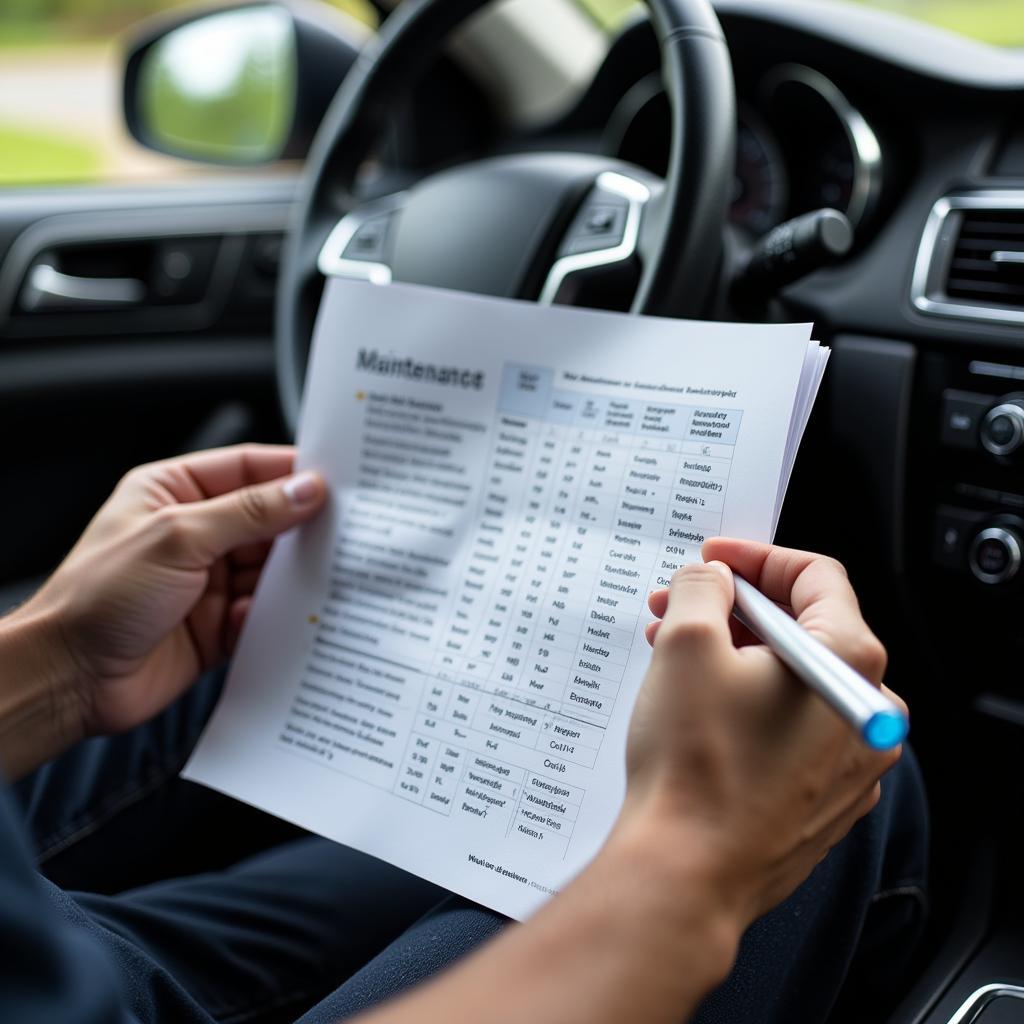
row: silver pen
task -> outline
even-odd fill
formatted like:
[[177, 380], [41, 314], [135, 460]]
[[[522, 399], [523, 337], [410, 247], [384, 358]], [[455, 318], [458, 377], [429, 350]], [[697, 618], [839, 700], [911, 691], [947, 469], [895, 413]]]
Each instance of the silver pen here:
[[869, 747], [878, 750], [887, 750], [899, 744], [907, 735], [909, 723], [905, 713], [875, 686], [848, 665], [746, 580], [734, 573], [735, 599], [733, 614], [778, 656], [797, 676], [817, 693], [853, 727]]

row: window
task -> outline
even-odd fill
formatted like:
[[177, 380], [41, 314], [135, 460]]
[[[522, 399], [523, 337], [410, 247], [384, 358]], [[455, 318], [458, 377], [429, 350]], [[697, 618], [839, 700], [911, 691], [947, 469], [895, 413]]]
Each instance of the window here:
[[[891, 11], [996, 45], [1012, 47], [1024, 47], [1024, 20], [1022, 16], [1020, 0], [853, 0], [868, 6]], [[577, 0], [604, 28], [615, 29], [636, 6], [636, 0]], [[830, 0], [819, 0], [826, 4]]]
[[[121, 111], [121, 80], [125, 35], [147, 17], [183, 6], [183, 0], [0, 0], [0, 185], [111, 182], [178, 177], [210, 173], [210, 168], [149, 152], [134, 142], [126, 132]], [[373, 25], [375, 13], [367, 0], [331, 0], [337, 6]]]

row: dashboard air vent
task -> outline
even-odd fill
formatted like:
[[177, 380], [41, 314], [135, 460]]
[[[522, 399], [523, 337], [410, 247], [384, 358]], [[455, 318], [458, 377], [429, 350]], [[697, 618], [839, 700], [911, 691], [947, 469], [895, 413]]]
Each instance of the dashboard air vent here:
[[999, 304], [1004, 307], [1024, 309], [1024, 210], [965, 210], [952, 255], [945, 291], [950, 298]]
[[1024, 192], [992, 190], [944, 197], [933, 206], [924, 230], [915, 267], [912, 288], [912, 301], [918, 310], [932, 314], [1017, 325], [1024, 324]]

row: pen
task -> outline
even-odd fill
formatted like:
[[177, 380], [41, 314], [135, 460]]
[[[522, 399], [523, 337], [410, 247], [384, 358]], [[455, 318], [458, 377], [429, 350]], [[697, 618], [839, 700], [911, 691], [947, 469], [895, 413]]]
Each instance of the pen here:
[[804, 682], [816, 692], [855, 729], [868, 746], [877, 750], [887, 750], [899, 744], [906, 737], [909, 727], [907, 716], [875, 686], [849, 666], [746, 580], [734, 573], [735, 599], [733, 614], [763, 642]]

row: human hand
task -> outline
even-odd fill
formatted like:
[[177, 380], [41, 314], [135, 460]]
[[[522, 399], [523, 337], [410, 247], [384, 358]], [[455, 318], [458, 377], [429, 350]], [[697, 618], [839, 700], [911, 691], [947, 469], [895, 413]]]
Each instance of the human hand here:
[[658, 850], [690, 863], [742, 929], [791, 893], [859, 818], [878, 802], [880, 776], [899, 759], [899, 750], [881, 753], [869, 750], [845, 722], [762, 645], [729, 618], [734, 596], [730, 566], [777, 602], [790, 608], [801, 624], [873, 683], [880, 684], [886, 665], [885, 650], [867, 627], [842, 565], [821, 555], [720, 538], [707, 542], [703, 554], [710, 564], [685, 567], [676, 573], [669, 589], [652, 593], [649, 604], [657, 619], [647, 627], [654, 655], [632, 719], [627, 756], [629, 783], [620, 829], [637, 823], [647, 833], [654, 829]]
[[204, 670], [221, 662], [233, 649], [273, 537], [311, 518], [325, 502], [325, 482], [315, 473], [292, 474], [295, 453], [292, 447], [248, 445], [204, 452], [142, 466], [127, 473], [57, 571], [21, 612], [27, 620], [51, 624], [51, 658], [66, 662], [59, 678], [72, 680], [83, 736], [127, 730], [155, 715], [181, 694]]

